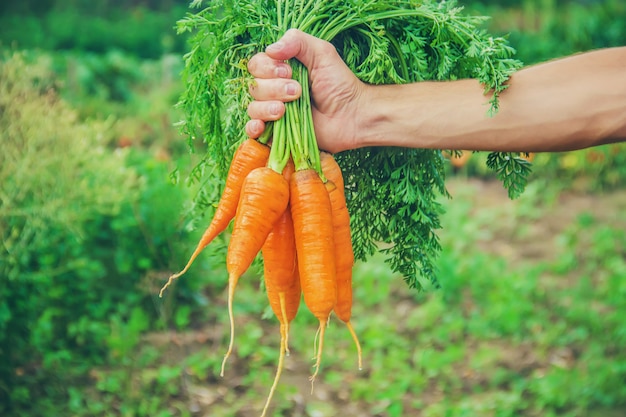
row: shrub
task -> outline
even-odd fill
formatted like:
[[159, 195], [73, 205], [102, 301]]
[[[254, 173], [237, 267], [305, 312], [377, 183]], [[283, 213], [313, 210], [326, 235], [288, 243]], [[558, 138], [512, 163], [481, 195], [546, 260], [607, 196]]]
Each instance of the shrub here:
[[[44, 415], [61, 410], [59, 404], [66, 404], [70, 394], [91, 382], [89, 374], [94, 367], [117, 360], [112, 352], [114, 329], [127, 322], [141, 320], [141, 332], [163, 325], [162, 317], [170, 314], [155, 308], [154, 297], [170, 271], [169, 262], [183, 263], [185, 253], [177, 253], [172, 242], [181, 240], [181, 209], [187, 190], [166, 182], [171, 166], [138, 149], [118, 149], [108, 146], [112, 121], [81, 121], [74, 110], [56, 95], [47, 58], [28, 59], [24, 54], [16, 53], [0, 64], [0, 126], [2, 149], [0, 158], [0, 358], [0, 415]], [[198, 289], [184, 290], [201, 282], [192, 278], [183, 282], [176, 294], [189, 308]], [[157, 305], [162, 310], [172, 307], [172, 299]]]

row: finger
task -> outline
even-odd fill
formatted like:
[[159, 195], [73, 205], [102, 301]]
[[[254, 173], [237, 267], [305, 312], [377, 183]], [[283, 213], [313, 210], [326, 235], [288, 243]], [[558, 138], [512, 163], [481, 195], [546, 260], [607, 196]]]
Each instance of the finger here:
[[246, 124], [245, 129], [247, 135], [251, 138], [256, 138], [260, 137], [263, 132], [265, 128], [265, 124], [262, 120], [254, 119], [253, 120], [249, 120]]
[[267, 79], [257, 78], [249, 87], [249, 91], [252, 97], [257, 100], [267, 101], [268, 100], [293, 101], [299, 97], [301, 93], [301, 86], [297, 81], [290, 79]]
[[253, 120], [270, 121], [274, 121], [279, 119], [283, 115], [285, 111], [285, 107], [283, 102], [274, 100], [272, 101], [254, 101], [249, 104], [247, 110], [249, 117]]
[[283, 61], [274, 59], [270, 57], [265, 53], [258, 53], [249, 60], [247, 65], [249, 73], [255, 77], [262, 78], [291, 78], [292, 72], [290, 65]]
[[290, 29], [285, 34], [278, 42], [270, 45], [266, 48], [266, 54], [271, 58], [278, 60], [283, 60], [290, 59], [295, 57], [308, 68], [314, 67], [316, 58], [324, 59], [331, 55], [336, 53], [334, 46], [328, 42], [322, 40], [297, 29]]

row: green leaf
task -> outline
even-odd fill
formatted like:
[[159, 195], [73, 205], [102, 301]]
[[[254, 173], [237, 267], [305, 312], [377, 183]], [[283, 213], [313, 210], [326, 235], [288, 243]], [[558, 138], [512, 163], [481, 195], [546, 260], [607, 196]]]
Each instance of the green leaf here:
[[[247, 120], [248, 86], [251, 81], [245, 67], [247, 60], [291, 27], [297, 27], [313, 35], [332, 42], [347, 65], [362, 80], [371, 84], [406, 83], [427, 80], [477, 79], [483, 84], [491, 112], [498, 111], [498, 94], [506, 88], [506, 81], [522, 64], [513, 58], [514, 51], [504, 38], [491, 36], [479, 27], [486, 18], [466, 15], [453, 1], [444, 2], [407, 0], [403, 1], [323, 0], [300, 1], [216, 0], [202, 10], [184, 17], [178, 24], [179, 31], [191, 32], [190, 51], [185, 57], [186, 65], [183, 75], [186, 87], [179, 104], [188, 116], [181, 126], [192, 142], [198, 137], [206, 143], [206, 156], [193, 174], [212, 171], [224, 179], [235, 148], [244, 137], [244, 127]], [[336, 156], [344, 174], [356, 258], [365, 259], [377, 251], [384, 253], [391, 268], [402, 275], [411, 287], [421, 288], [419, 276], [435, 282], [434, 260], [440, 250], [436, 231], [441, 227], [439, 217], [442, 210], [436, 198], [447, 195], [443, 159], [440, 151], [393, 148], [348, 150]], [[523, 191], [529, 166], [524, 160], [508, 158], [503, 154], [490, 155], [492, 165], [513, 198]], [[315, 162], [315, 155], [310, 155], [307, 160]], [[206, 166], [217, 169], [204, 170]]]
[[516, 153], [495, 152], [488, 154], [487, 161], [487, 166], [496, 172], [498, 179], [502, 181], [505, 188], [507, 189], [509, 198], [514, 199], [520, 196], [526, 188], [528, 174], [531, 172], [531, 163]]

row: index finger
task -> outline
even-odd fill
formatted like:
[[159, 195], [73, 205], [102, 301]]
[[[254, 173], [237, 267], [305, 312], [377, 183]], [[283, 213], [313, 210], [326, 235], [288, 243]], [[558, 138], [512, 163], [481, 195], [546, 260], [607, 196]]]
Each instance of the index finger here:
[[252, 57], [247, 63], [248, 70], [251, 75], [257, 78], [291, 78], [292, 72], [290, 65], [283, 61], [271, 58], [264, 52], [260, 52]]

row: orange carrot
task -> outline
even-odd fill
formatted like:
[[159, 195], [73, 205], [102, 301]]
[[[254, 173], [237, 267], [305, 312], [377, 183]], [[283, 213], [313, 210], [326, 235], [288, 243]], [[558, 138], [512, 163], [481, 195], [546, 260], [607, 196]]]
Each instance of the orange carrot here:
[[310, 379], [313, 382], [319, 370], [322, 356], [324, 333], [330, 315], [335, 305], [337, 299], [332, 217], [329, 197], [324, 184], [315, 170], [309, 169], [305, 169], [294, 172], [291, 177], [290, 184], [290, 203], [294, 226], [297, 256], [301, 285], [305, 303], [310, 311], [319, 321], [319, 343], [316, 355], [315, 371]]
[[239, 146], [234, 155], [228, 172], [224, 189], [213, 218], [197, 245], [186, 266], [179, 272], [170, 276], [167, 282], [161, 290], [159, 296], [161, 297], [164, 291], [172, 282], [175, 279], [186, 273], [196, 258], [205, 247], [228, 226], [236, 212], [242, 185], [244, 180], [250, 171], [258, 167], [264, 166], [267, 162], [269, 156], [270, 148], [254, 139], [248, 138]]
[[321, 151], [320, 154], [320, 159], [322, 170], [327, 179], [332, 180], [335, 186], [343, 191], [345, 186], [344, 181], [343, 175], [341, 169], [331, 153]]
[[228, 308], [231, 334], [229, 346], [222, 365], [221, 375], [223, 376], [225, 363], [231, 352], [234, 342], [234, 332], [233, 301], [235, 288], [241, 275], [247, 270], [262, 247], [274, 224], [285, 211], [289, 202], [289, 184], [281, 174], [268, 167], [260, 167], [253, 170], [248, 174], [243, 183], [234, 222], [233, 230], [227, 252], [227, 269], [229, 276], [228, 301]]
[[360, 343], [351, 323], [352, 295], [352, 270], [354, 263], [354, 255], [352, 245], [350, 225], [350, 218], [345, 199], [344, 182], [341, 170], [332, 155], [322, 152], [321, 157], [322, 170], [327, 180], [326, 187], [328, 191], [332, 210], [332, 221], [334, 229], [335, 257], [337, 292], [337, 302], [333, 310], [338, 318], [345, 323], [355, 343], [357, 350], [359, 370], [362, 368], [362, 356]]
[[264, 264], [264, 277], [267, 295], [272, 309], [280, 324], [280, 344], [278, 368], [261, 416], [265, 416], [281, 375], [284, 364], [284, 356], [289, 353], [288, 342], [289, 324], [295, 317], [299, 308], [301, 297], [301, 290], [297, 266], [295, 241], [292, 217], [288, 208], [274, 225], [262, 248], [262, 252]]
[[[300, 302], [301, 292], [297, 266], [295, 239], [293, 221], [289, 205], [274, 225], [262, 248], [262, 252], [264, 263], [264, 275], [267, 293], [271, 307], [281, 324], [284, 324], [287, 336], [289, 323], [296, 315]], [[283, 172], [284, 177], [288, 182], [294, 170], [293, 162], [289, 161]], [[281, 305], [281, 299], [284, 295], [288, 304], [285, 306]], [[285, 350], [289, 351], [287, 343]]]

